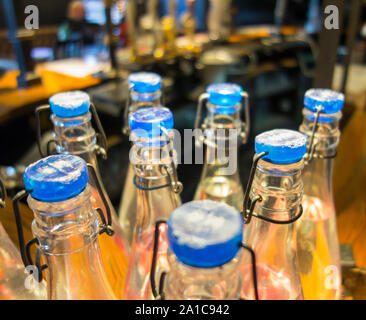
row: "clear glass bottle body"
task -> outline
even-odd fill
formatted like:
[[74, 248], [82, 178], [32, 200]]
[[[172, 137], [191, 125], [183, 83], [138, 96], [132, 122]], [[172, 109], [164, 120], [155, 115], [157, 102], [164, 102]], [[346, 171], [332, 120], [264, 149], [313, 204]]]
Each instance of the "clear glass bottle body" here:
[[90, 203], [91, 189], [88, 185], [82, 193], [75, 197], [65, 201], [49, 203], [39, 201], [29, 196], [28, 203], [34, 214], [35, 218], [32, 224], [32, 232], [38, 240], [40, 250], [48, 267], [44, 271], [47, 279], [48, 295], [49, 300], [62, 300], [66, 299], [77, 300], [107, 300], [116, 298], [110, 285], [103, 265], [98, 241], [99, 227], [99, 222], [97, 214]]
[[[60, 118], [51, 114], [51, 119], [54, 124], [54, 137], [57, 142], [56, 151], [61, 154], [71, 154], [79, 156], [94, 167], [98, 179], [102, 188], [106, 200], [111, 210], [112, 223], [112, 227], [115, 232], [113, 236], [111, 237], [104, 233], [100, 237], [99, 241], [102, 253], [102, 257], [109, 280], [117, 298], [122, 299], [124, 282], [127, 270], [128, 258], [128, 244], [124, 231], [120, 225], [117, 215], [102, 182], [96, 156], [99, 147], [96, 142], [96, 134], [91, 123], [91, 113], [73, 118]], [[94, 208], [101, 208], [107, 220], [106, 209], [97, 188], [97, 183], [91, 175], [89, 182], [91, 189], [91, 201]]]
[[[228, 166], [226, 164], [215, 156], [218, 148], [214, 147], [207, 147], [205, 155], [205, 162], [200, 181], [195, 193], [194, 200], [211, 200], [219, 202], [224, 202], [238, 209], [241, 209], [244, 196], [238, 170], [235, 173], [226, 175], [219, 172], [221, 168]], [[237, 150], [229, 147], [225, 151], [226, 154], [238, 152]], [[215, 158], [210, 164], [208, 159], [212, 159]]]
[[[239, 175], [238, 162], [238, 146], [241, 142], [242, 136], [242, 124], [240, 118], [240, 103], [236, 107], [236, 113], [228, 115], [217, 114], [215, 110], [217, 107], [207, 101], [208, 115], [204, 122], [204, 128], [210, 137], [205, 139], [205, 145], [206, 149], [202, 174], [193, 200], [211, 200], [221, 202], [225, 202], [241, 211], [244, 195], [242, 186]], [[231, 167], [233, 168], [229, 170], [224, 170], [225, 168], [229, 169]]]
[[25, 273], [25, 268], [20, 256], [19, 252], [9, 237], [1, 223], [0, 224], [0, 300], [43, 300], [47, 299], [47, 292], [46, 285], [43, 280], [40, 284], [34, 282], [30, 283], [29, 290], [26, 285], [28, 275], [32, 279], [31, 275]]
[[[253, 216], [249, 224], [244, 225], [244, 243], [252, 248], [256, 255], [258, 290], [259, 300], [292, 300], [303, 299], [299, 268], [296, 250], [296, 236], [294, 223], [286, 224], [275, 224]], [[272, 219], [285, 221], [294, 218], [299, 212], [303, 190], [303, 185], [301, 177], [301, 171], [303, 167], [303, 162], [285, 165], [277, 165], [260, 160], [258, 164], [250, 194], [251, 200], [258, 194], [262, 197], [262, 201], [255, 204], [254, 214]], [[252, 286], [247, 284], [252, 282], [249, 271], [251, 266], [249, 258], [244, 258], [241, 267], [243, 281], [242, 298], [249, 299], [254, 299]]]
[[240, 250], [236, 257], [229, 262], [221, 266], [213, 268], [198, 268], [189, 266], [182, 263], [170, 252], [169, 257], [169, 271], [166, 278], [164, 291], [166, 299], [171, 300], [234, 300], [239, 299], [242, 285], [239, 267], [242, 256]]
[[[302, 285], [305, 299], [318, 300], [326, 300], [341, 299], [341, 277], [340, 254], [332, 189], [332, 179], [333, 159], [323, 159], [318, 156], [328, 156], [334, 154], [340, 135], [338, 127], [341, 116], [340, 112], [333, 115], [321, 116], [317, 131], [314, 140], [316, 147], [313, 159], [305, 166], [303, 174], [304, 189], [303, 204], [304, 214], [297, 223], [297, 246]], [[299, 130], [310, 137], [314, 124], [314, 113], [304, 109], [304, 120]], [[324, 118], [330, 121], [323, 122]]]
[[[129, 246], [131, 246], [132, 242], [134, 227], [136, 223], [137, 209], [137, 191], [133, 184], [133, 179], [135, 174], [134, 169], [132, 164], [129, 164], [128, 170], [121, 198], [119, 209], [119, 220], [122, 227], [125, 232]], [[152, 107], [157, 107], [161, 106], [161, 90], [153, 93], [144, 93], [142, 94], [132, 90], [131, 93], [131, 103], [129, 107], [129, 114], [136, 111], [141, 108]], [[127, 123], [124, 125], [128, 125]]]
[[[152, 299], [152, 295], [150, 285], [150, 273], [153, 251], [155, 222], [160, 219], [167, 219], [173, 210], [180, 205], [179, 196], [173, 192], [170, 179], [163, 167], [165, 165], [171, 165], [171, 158], [169, 154], [169, 150], [170, 146], [166, 145], [155, 147], [144, 147], [135, 143], [131, 150], [130, 157], [134, 167], [137, 181], [142, 187], [150, 189], [161, 186], [166, 186], [164, 187], [152, 190], [147, 190], [137, 189], [137, 214], [129, 260], [128, 270], [125, 283], [124, 298], [129, 300]], [[166, 226], [164, 223], [160, 228], [159, 249], [157, 259], [159, 267], [157, 271], [157, 278], [168, 265], [166, 254], [168, 247], [166, 230]]]

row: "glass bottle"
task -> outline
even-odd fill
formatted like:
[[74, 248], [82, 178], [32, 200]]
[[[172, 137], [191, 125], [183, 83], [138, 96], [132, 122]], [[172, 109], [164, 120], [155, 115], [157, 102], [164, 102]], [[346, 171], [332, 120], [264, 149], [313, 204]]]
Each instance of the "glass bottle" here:
[[[47, 293], [45, 283], [40, 283], [39, 285], [26, 287], [26, 282], [27, 276], [24, 269], [19, 252], [14, 244], [9, 237], [0, 221], [0, 300], [43, 300], [47, 298]], [[0, 199], [0, 207], [5, 207], [5, 187], [0, 179], [0, 184], [2, 191], [2, 195], [3, 199]]]
[[[151, 299], [150, 288], [149, 284], [154, 235], [155, 221], [162, 219], [167, 219], [172, 211], [179, 205], [176, 196], [182, 191], [182, 186], [177, 179], [176, 169], [171, 136], [173, 125], [173, 115], [169, 109], [161, 107], [154, 107], [141, 109], [133, 113], [129, 118], [131, 129], [131, 138], [134, 142], [130, 152], [130, 160], [134, 167], [135, 175], [133, 179], [137, 193], [137, 213], [125, 285], [124, 298], [130, 300]], [[161, 244], [158, 259], [162, 266], [167, 265], [166, 254], [167, 243], [164, 225], [160, 228], [161, 234]]]
[[[129, 115], [141, 108], [152, 107], [159, 107], [162, 105], [161, 78], [158, 74], [147, 72], [140, 72], [136, 73], [132, 73], [128, 78], [129, 88], [129, 94], [125, 110], [123, 134], [130, 135], [130, 128], [128, 120]], [[133, 185], [134, 170], [132, 165], [130, 162], [121, 198], [119, 210], [119, 221], [125, 231], [129, 247], [131, 245], [133, 232], [137, 213], [136, 209], [137, 197], [137, 192]]]
[[40, 160], [27, 167], [24, 173], [24, 184], [28, 195], [28, 204], [34, 213], [34, 219], [32, 225], [32, 231], [38, 242], [40, 251], [44, 257], [47, 265], [45, 269], [48, 291], [48, 298], [52, 300], [62, 300], [66, 299], [79, 300], [103, 300], [116, 299], [113, 291], [109, 284], [102, 260], [99, 246], [98, 235], [100, 231], [100, 225], [97, 214], [91, 203], [91, 187], [88, 183], [88, 169], [85, 161], [79, 157], [71, 155], [55, 155]]
[[[303, 299], [303, 295], [300, 278], [300, 271], [297, 257], [296, 246], [295, 221], [302, 215], [301, 203], [303, 190], [303, 185], [301, 177], [301, 171], [303, 167], [303, 157], [306, 151], [306, 136], [296, 131], [281, 129], [275, 129], [256, 136], [255, 141], [255, 155], [252, 169], [244, 201], [244, 242], [253, 249], [256, 255], [256, 264], [259, 300], [288, 300]], [[243, 286], [242, 297], [249, 299], [253, 298], [252, 293], [247, 291], [249, 286]], [[248, 268], [248, 264], [245, 260], [241, 267], [244, 275]], [[246, 277], [242, 280], [244, 284], [251, 280]]]
[[[102, 182], [97, 160], [97, 154], [106, 155], [106, 139], [94, 106], [90, 103], [90, 99], [87, 93], [80, 91], [72, 91], [55, 94], [49, 100], [51, 111], [51, 120], [54, 126], [54, 130], [53, 134], [54, 140], [49, 141], [55, 143], [57, 153], [62, 154], [71, 154], [79, 156], [95, 168], [97, 182], [92, 176], [89, 182], [91, 186], [91, 200], [94, 208], [101, 208], [104, 214], [105, 219], [107, 219], [107, 214], [105, 206], [97, 189], [97, 183], [101, 185], [102, 191], [111, 212], [112, 223], [115, 233], [111, 238], [106, 234], [102, 234], [99, 241], [101, 247], [102, 257], [109, 280], [117, 298], [122, 298], [124, 282], [126, 274], [128, 261], [128, 248], [126, 238], [124, 232], [121, 227], [116, 213], [107, 194]], [[98, 135], [95, 131], [92, 125], [92, 115], [96, 122], [99, 130]], [[97, 144], [97, 135], [101, 136], [102, 147]]]
[[[201, 95], [197, 112], [195, 128], [197, 129], [199, 124], [201, 111], [203, 102], [206, 100], [207, 114], [202, 127], [205, 133], [204, 141], [206, 148], [203, 171], [194, 198], [196, 200], [200, 200], [207, 199], [220, 202], [224, 202], [240, 210], [241, 210], [243, 196], [243, 190], [239, 175], [237, 153], [238, 155], [238, 144], [246, 142], [249, 131], [249, 116], [248, 97], [241, 87], [235, 84], [225, 83], [210, 85], [207, 89], [205, 94]], [[245, 114], [247, 123], [241, 122], [241, 102], [244, 96], [245, 102]]]
[[304, 103], [305, 107], [303, 111], [304, 118], [299, 130], [309, 138], [308, 151], [305, 158], [306, 162], [303, 174], [304, 188], [303, 204], [304, 212], [303, 216], [297, 223], [297, 236], [298, 252], [302, 283], [305, 299], [320, 300], [337, 299], [341, 298], [341, 278], [340, 251], [337, 233], [335, 210], [332, 189], [332, 180], [333, 160], [340, 137], [339, 122], [342, 116], [341, 110], [344, 102], [344, 95], [327, 89], [310, 89], [305, 94]]
[[155, 73], [149, 72], [137, 72], [135, 73], [131, 73], [128, 77], [129, 94], [128, 95], [126, 105], [124, 112], [124, 123], [123, 132], [126, 136], [130, 134], [130, 128], [128, 120], [129, 115], [137, 110], [142, 107], [158, 107], [162, 105], [162, 94], [161, 89], [162, 83], [162, 79], [160, 75]]
[[172, 300], [214, 300], [239, 299], [242, 288], [242, 276], [240, 272], [240, 263], [244, 255], [241, 249], [243, 233], [243, 220], [238, 210], [224, 203], [220, 203], [209, 200], [199, 200], [184, 204], [173, 211], [167, 223], [169, 251], [168, 255], [169, 267], [164, 283], [158, 285], [164, 289], [160, 292], [160, 298]]

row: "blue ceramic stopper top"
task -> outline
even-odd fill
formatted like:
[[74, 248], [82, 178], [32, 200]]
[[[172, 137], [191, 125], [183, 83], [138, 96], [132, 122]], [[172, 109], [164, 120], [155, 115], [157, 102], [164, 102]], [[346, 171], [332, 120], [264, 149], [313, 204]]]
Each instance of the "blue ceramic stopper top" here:
[[61, 118], [71, 118], [79, 116], [86, 114], [89, 110], [90, 106], [90, 100], [89, 96], [86, 92], [80, 91], [70, 91], [68, 92], [64, 92], [56, 94], [50, 97], [49, 102], [52, 112], [57, 116]]
[[321, 113], [332, 114], [336, 113], [342, 109], [344, 104], [344, 94], [328, 89], [310, 89], [306, 91], [304, 98], [304, 107], [313, 112], [317, 112], [317, 107], [321, 107]]
[[162, 82], [161, 76], [155, 73], [147, 72], [136, 72], [138, 73], [133, 73], [129, 75], [128, 79], [129, 85], [133, 85], [133, 90], [139, 93], [151, 93], [160, 90], [161, 86], [161, 80]]
[[187, 265], [200, 268], [212, 268], [220, 266], [230, 261], [235, 257], [239, 250], [243, 235], [243, 220], [238, 210], [224, 203], [220, 203], [209, 200], [200, 200], [186, 203], [175, 209], [172, 213], [168, 221], [168, 242], [170, 248], [179, 261]]
[[236, 84], [228, 83], [220, 83], [216, 84], [213, 84], [207, 87], [206, 91], [209, 95], [208, 99], [210, 103], [219, 107], [216, 108], [215, 113], [220, 114], [232, 114], [236, 112], [236, 108], [234, 108], [242, 99], [242, 95], [241, 95], [243, 91], [242, 87]]
[[276, 164], [289, 164], [299, 162], [303, 157], [306, 152], [306, 144], [307, 140], [306, 136], [301, 133], [297, 131], [290, 130], [284, 129], [274, 129], [276, 130], [267, 131], [263, 133], [256, 136], [255, 141], [255, 152], [259, 154], [263, 152], [269, 152], [262, 159], [269, 162]]
[[168, 108], [162, 107], [148, 107], [146, 108], [141, 108], [134, 112], [130, 115], [129, 120], [131, 130], [137, 137], [144, 138], [156, 138], [165, 135], [161, 128], [165, 128], [168, 133], [172, 129], [174, 124], [172, 112]]
[[42, 159], [28, 166], [23, 175], [24, 182], [26, 190], [30, 191], [33, 198], [43, 202], [56, 202], [63, 201], [75, 197], [83, 191], [88, 182], [88, 172], [86, 162], [80, 157], [72, 155], [54, 155]]

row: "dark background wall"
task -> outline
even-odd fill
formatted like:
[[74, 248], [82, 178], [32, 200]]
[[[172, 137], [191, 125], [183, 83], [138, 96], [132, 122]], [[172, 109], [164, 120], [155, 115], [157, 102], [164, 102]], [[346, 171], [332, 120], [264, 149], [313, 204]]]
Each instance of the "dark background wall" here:
[[[232, 0], [237, 9], [237, 13], [235, 17], [235, 23], [238, 25], [267, 24], [274, 24], [274, 12], [276, 4], [276, 0]], [[287, 3], [285, 23], [293, 25], [299, 25], [303, 24], [306, 19], [308, 4], [310, 0], [288, 0]]]

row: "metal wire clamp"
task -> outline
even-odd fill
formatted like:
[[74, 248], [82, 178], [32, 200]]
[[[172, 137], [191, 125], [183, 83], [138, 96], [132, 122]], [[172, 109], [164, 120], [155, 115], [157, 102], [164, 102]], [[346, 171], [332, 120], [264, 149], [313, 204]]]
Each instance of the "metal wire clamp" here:
[[331, 159], [336, 157], [337, 155], [337, 151], [330, 155], [325, 156], [323, 155], [316, 155], [315, 157], [316, 148], [318, 144], [315, 140], [315, 135], [318, 129], [318, 124], [322, 107], [318, 105], [317, 109], [314, 122], [314, 126], [313, 126], [311, 134], [309, 138], [309, 143], [307, 147], [307, 151], [303, 158], [305, 163], [305, 164], [309, 164], [316, 156], [316, 158], [325, 159]]
[[33, 262], [30, 252], [32, 245], [39, 244], [38, 239], [34, 238], [26, 243], [24, 238], [22, 218], [20, 212], [19, 205], [19, 201], [28, 196], [31, 192], [31, 190], [22, 190], [16, 194], [12, 200], [14, 213], [16, 224], [19, 243], [19, 248], [24, 266], [27, 268], [29, 266], [36, 266], [38, 275], [37, 275], [31, 271], [32, 275], [35, 281], [41, 282], [43, 278], [42, 271], [47, 268], [46, 264], [42, 265], [40, 259], [40, 251], [38, 247], [36, 250], [36, 254], [35, 265]]
[[[35, 265], [38, 271], [38, 278], [34, 273], [33, 275], [34, 279], [39, 282], [43, 279], [42, 275], [42, 271], [47, 268], [47, 265], [41, 265], [40, 256], [40, 251], [38, 247], [36, 251], [36, 255], [35, 264], [33, 262], [30, 252], [32, 245], [37, 244], [39, 245], [38, 239], [34, 238], [26, 243], [24, 238], [23, 225], [19, 207], [19, 202], [24, 198], [30, 194], [33, 190], [22, 190], [16, 194], [12, 200], [15, 219], [17, 229], [17, 233], [19, 242], [19, 248], [24, 266]], [[91, 174], [95, 180], [98, 191], [101, 197], [107, 213], [107, 222], [105, 219], [102, 209], [98, 208], [96, 209], [100, 217], [101, 221], [99, 234], [106, 233], [110, 236], [114, 235], [114, 231], [111, 226], [112, 225], [111, 212], [101, 187], [100, 182], [97, 177], [94, 167], [88, 163], [88, 170]]]
[[[248, 93], [243, 91], [244, 92], [240, 92], [244, 102], [245, 121], [242, 121], [242, 128], [243, 130], [240, 135], [243, 145], [247, 142], [249, 134], [250, 128], [250, 116], [249, 101], [249, 97]], [[202, 93], [199, 98], [198, 103], [195, 121], [194, 125], [194, 129], [198, 129], [200, 124], [203, 106], [203, 104], [207, 102], [209, 95], [208, 93]], [[204, 125], [202, 125], [202, 128], [204, 128]]]
[[[153, 296], [157, 300], [165, 300], [164, 286], [167, 272], [163, 271], [161, 274], [159, 281], [159, 287], [157, 290], [155, 277], [157, 264], [157, 257], [159, 245], [160, 230], [159, 229], [160, 225], [168, 223], [166, 220], [157, 220], [155, 224], [154, 237], [153, 249], [153, 253], [150, 272], [150, 283]], [[255, 252], [248, 246], [240, 242], [238, 245], [249, 252], [251, 256], [252, 268], [252, 277], [253, 281], [254, 291], [255, 300], [258, 300], [258, 291], [257, 278], [256, 261]]]
[[102, 187], [101, 183], [96, 173], [95, 169], [92, 165], [88, 163], [87, 165], [89, 173], [91, 174], [93, 179], [96, 183], [96, 186], [99, 194], [101, 198], [106, 211], [107, 217], [107, 222], [106, 220], [102, 209], [98, 208], [96, 209], [100, 217], [101, 221], [99, 234], [101, 234], [105, 232], [108, 236], [112, 236], [114, 235], [114, 231], [112, 227], [112, 221], [111, 210], [110, 206], [109, 206], [104, 193]]
[[161, 127], [162, 132], [165, 134], [169, 148], [169, 151], [170, 165], [163, 165], [161, 169], [164, 169], [170, 180], [173, 192], [177, 194], [181, 193], [183, 189], [183, 184], [178, 180], [178, 176], [176, 167], [174, 161], [174, 156], [173, 151], [174, 153], [172, 146], [173, 146], [173, 142], [170, 136], [169, 137], [169, 132], [163, 127]]
[[249, 224], [253, 216], [268, 222], [276, 224], [289, 224], [294, 222], [300, 218], [303, 212], [302, 204], [299, 205], [299, 213], [294, 217], [288, 220], [277, 220], [255, 214], [254, 213], [254, 209], [257, 202], [261, 202], [263, 200], [261, 195], [257, 195], [252, 199], [250, 199], [250, 193], [254, 179], [258, 163], [261, 158], [268, 154], [268, 152], [262, 152], [262, 153], [254, 155], [253, 160], [252, 166], [250, 172], [249, 178], [244, 197], [243, 206], [243, 210], [242, 215], [245, 224]]
[[[95, 106], [93, 103], [90, 103], [90, 110], [93, 118], [97, 126], [98, 130], [96, 134], [97, 140], [100, 141], [100, 146], [98, 145], [97, 149], [97, 153], [102, 155], [103, 159], [107, 159], [107, 141], [106, 136]], [[41, 149], [41, 134], [42, 136], [41, 128], [40, 115], [42, 111], [50, 110], [50, 105], [44, 105], [36, 108], [35, 111], [36, 126], [37, 142], [38, 149], [40, 154], [42, 158], [46, 156], [43, 153]], [[58, 141], [53, 139], [47, 142], [47, 156], [51, 154], [51, 150], [50, 147], [51, 143], [56, 143], [57, 145]]]

